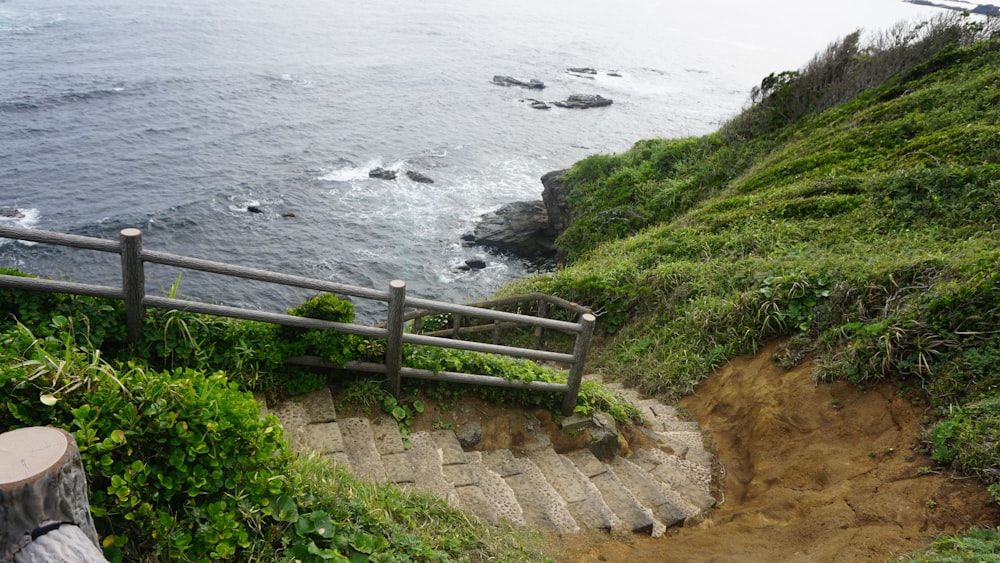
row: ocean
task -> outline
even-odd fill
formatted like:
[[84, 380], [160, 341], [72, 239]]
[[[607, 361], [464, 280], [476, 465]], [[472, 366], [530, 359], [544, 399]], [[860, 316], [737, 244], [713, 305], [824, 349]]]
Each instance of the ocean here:
[[[531, 263], [460, 244], [480, 215], [512, 201], [541, 199], [540, 175], [596, 153], [620, 153], [642, 138], [696, 136], [711, 132], [746, 105], [750, 89], [769, 73], [799, 68], [831, 42], [859, 28], [874, 31], [939, 13], [937, 9], [891, 0], [852, 0], [811, 5], [786, 0], [693, 2], [560, 0], [490, 2], [485, 0], [240, 0], [216, 1], [0, 0], [0, 208], [16, 209], [3, 223], [111, 239], [128, 226], [142, 229], [144, 248], [382, 289], [393, 279], [406, 280], [409, 294], [459, 303], [486, 297], [511, 280], [534, 272]], [[120, 276], [115, 256], [0, 239], [0, 267], [15, 267], [41, 276], [116, 285]], [[178, 294], [193, 298], [278, 311], [298, 304], [310, 293], [184, 271]], [[597, 94], [614, 100], [611, 107], [533, 110], [525, 99], [560, 100], [572, 94]], [[151, 267], [147, 273], [149, 293], [164, 294], [178, 280], [176, 270]], [[539, 91], [491, 84], [494, 74], [543, 81], [547, 87]], [[377, 166], [401, 171], [395, 181], [368, 178]], [[411, 169], [432, 178], [433, 184], [414, 182], [402, 173]], [[466, 271], [459, 269], [468, 259], [484, 259], [486, 269]], [[359, 317], [379, 318], [378, 311], [359, 303]], [[575, 67], [591, 67], [596, 74], [568, 73]]]

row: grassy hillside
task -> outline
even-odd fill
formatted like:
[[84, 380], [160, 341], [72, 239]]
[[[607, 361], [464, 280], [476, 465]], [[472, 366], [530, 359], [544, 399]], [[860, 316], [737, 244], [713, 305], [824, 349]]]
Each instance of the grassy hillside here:
[[556, 272], [521, 281], [506, 292], [543, 291], [592, 306], [600, 312], [599, 329], [604, 334], [592, 366], [617, 375], [651, 393], [677, 397], [691, 392], [700, 380], [729, 357], [754, 351], [769, 338], [790, 337], [775, 359], [792, 366], [808, 354], [818, 357], [818, 380], [848, 379], [861, 385], [896, 379], [923, 388], [942, 418], [927, 431], [928, 446], [937, 461], [980, 476], [1000, 490], [1000, 271], [1000, 42], [995, 21], [975, 22], [961, 16], [949, 16], [918, 26], [901, 26], [863, 43], [855, 33], [836, 43], [799, 71], [770, 75], [752, 93], [752, 106], [712, 135], [695, 138], [641, 141], [624, 154], [593, 156], [576, 164], [562, 177], [574, 223], [557, 241], [568, 263]]

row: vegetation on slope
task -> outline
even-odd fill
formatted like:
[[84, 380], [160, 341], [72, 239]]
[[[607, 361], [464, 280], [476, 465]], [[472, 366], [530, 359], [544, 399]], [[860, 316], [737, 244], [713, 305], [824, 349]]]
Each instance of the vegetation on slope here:
[[[88, 478], [91, 508], [106, 554], [111, 561], [536, 561], [546, 558], [534, 535], [524, 530], [493, 528], [451, 507], [436, 497], [357, 479], [325, 458], [293, 454], [274, 415], [263, 417], [248, 387], [278, 393], [325, 384], [325, 376], [285, 370], [280, 364], [287, 355], [320, 351], [330, 358], [346, 352], [343, 336], [319, 333], [283, 335], [281, 327], [163, 310], [148, 315], [143, 346], [124, 347], [122, 303], [91, 298], [0, 289], [0, 431], [39, 424], [63, 428], [75, 434]], [[352, 317], [350, 304], [325, 295], [305, 304], [296, 312]]]
[[917, 383], [926, 391], [940, 418], [927, 431], [927, 448], [937, 462], [982, 477], [1000, 499], [1000, 244], [1000, 42], [995, 21], [973, 21], [961, 16], [948, 16], [917, 26], [899, 26], [863, 46], [856, 33], [831, 46], [801, 70], [768, 76], [753, 93], [753, 105], [714, 134], [697, 138], [641, 141], [624, 154], [594, 156], [577, 163], [562, 177], [574, 223], [556, 242], [568, 261], [561, 270], [518, 282], [505, 292], [541, 291], [590, 305], [600, 312], [599, 326], [605, 337], [596, 355], [595, 366], [653, 393], [676, 397], [690, 393], [704, 376], [732, 356], [755, 351], [766, 339], [789, 337], [775, 359], [792, 366], [808, 354], [818, 358], [818, 380], [848, 379], [860, 385], [897, 378]]

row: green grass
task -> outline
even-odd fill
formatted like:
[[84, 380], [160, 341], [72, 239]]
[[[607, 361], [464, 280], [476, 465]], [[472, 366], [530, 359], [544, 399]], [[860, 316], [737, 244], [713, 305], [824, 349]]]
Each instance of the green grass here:
[[[817, 381], [846, 379], [863, 386], [878, 381], [913, 381], [929, 393], [935, 411], [926, 432], [925, 445], [938, 463], [980, 477], [1000, 500], [1000, 420], [993, 414], [1000, 403], [1000, 156], [1000, 42], [995, 19], [981, 25], [950, 15], [866, 47], [850, 36], [799, 71], [769, 77], [754, 94], [754, 105], [715, 133], [700, 138], [644, 140], [620, 155], [596, 155], [574, 165], [562, 178], [574, 224], [556, 241], [566, 262], [558, 271], [521, 280], [504, 289], [504, 293], [545, 292], [592, 307], [600, 315], [591, 366], [668, 399], [684, 396], [726, 358], [753, 352], [776, 337], [790, 337], [777, 358], [787, 367], [814, 355]], [[996, 547], [995, 533], [967, 540]]]

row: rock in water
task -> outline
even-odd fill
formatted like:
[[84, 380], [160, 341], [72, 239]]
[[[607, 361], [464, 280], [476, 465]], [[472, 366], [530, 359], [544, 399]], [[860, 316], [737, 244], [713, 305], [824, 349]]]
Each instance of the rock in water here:
[[575, 94], [569, 96], [566, 100], [553, 102], [551, 103], [559, 107], [575, 109], [582, 109], [607, 106], [612, 104], [614, 100], [597, 95], [589, 95]]
[[545, 206], [542, 201], [521, 201], [508, 204], [495, 211], [482, 216], [474, 231], [475, 243], [527, 258], [542, 257], [551, 257], [555, 251], [554, 240]]
[[531, 89], [545, 89], [545, 83], [535, 79], [531, 79], [526, 82], [509, 76], [495, 75], [492, 80], [492, 83], [503, 86], [516, 86]]
[[374, 178], [386, 180], [395, 180], [397, 175], [396, 171], [379, 167], [369, 171], [369, 177]]
[[427, 176], [419, 172], [415, 171], [407, 171], [406, 176], [411, 180], [415, 182], [431, 184], [435, 182]]
[[0, 217], [14, 219], [23, 219], [25, 216], [21, 211], [16, 208], [10, 207], [0, 207]]

